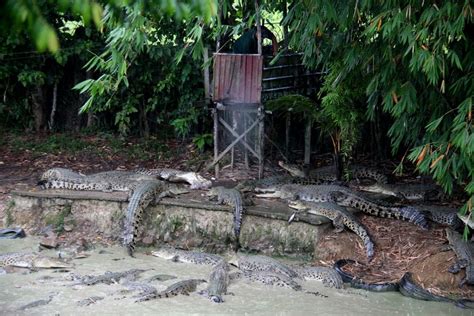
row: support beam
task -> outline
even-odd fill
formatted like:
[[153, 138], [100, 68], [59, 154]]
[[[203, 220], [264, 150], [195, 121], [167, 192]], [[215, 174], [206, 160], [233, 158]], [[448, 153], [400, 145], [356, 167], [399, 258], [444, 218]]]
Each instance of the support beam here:
[[310, 164], [311, 144], [311, 137], [312, 121], [309, 117], [306, 122], [305, 135], [305, 139], [304, 144], [305, 142], [304, 157], [304, 164], [305, 176], [308, 176], [307, 172], [308, 174]]
[[[215, 108], [212, 109], [213, 121], [214, 143], [214, 161], [218, 162], [219, 147], [218, 142], [219, 141], [218, 136], [218, 110]], [[219, 164], [215, 162], [215, 179], [219, 178]]]

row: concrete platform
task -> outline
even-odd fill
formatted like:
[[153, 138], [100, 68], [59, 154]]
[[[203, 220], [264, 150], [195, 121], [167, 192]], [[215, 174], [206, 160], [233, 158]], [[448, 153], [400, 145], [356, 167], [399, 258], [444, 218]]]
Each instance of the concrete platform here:
[[[20, 226], [32, 233], [49, 224], [54, 225], [66, 221], [79, 229], [86, 227], [88, 232], [111, 238], [119, 242], [123, 229], [123, 220], [128, 201], [128, 194], [123, 192], [109, 193], [90, 191], [46, 190], [34, 190], [12, 191], [14, 203], [7, 209], [10, 225]], [[215, 251], [223, 251], [228, 248], [233, 236], [232, 224], [233, 220], [232, 208], [208, 201], [204, 191], [192, 191], [174, 198], [165, 198], [157, 204], [147, 208], [139, 241], [147, 237], [149, 246], [151, 239], [153, 243], [169, 242], [176, 246], [185, 248], [194, 247], [210, 248]], [[254, 198], [254, 205], [245, 207], [240, 240], [243, 248], [275, 255], [318, 255], [315, 245], [322, 232], [329, 225], [321, 225], [329, 222], [327, 218], [314, 215], [301, 215], [290, 225], [286, 222], [293, 211], [281, 201]]]

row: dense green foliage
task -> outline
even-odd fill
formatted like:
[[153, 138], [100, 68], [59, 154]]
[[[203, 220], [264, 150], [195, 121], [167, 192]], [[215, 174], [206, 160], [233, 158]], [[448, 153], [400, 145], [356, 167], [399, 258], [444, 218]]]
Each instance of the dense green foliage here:
[[[328, 78], [332, 87], [351, 85], [356, 89], [363, 89], [367, 98], [366, 116], [372, 119], [378, 107], [391, 114], [393, 121], [388, 134], [391, 139], [394, 154], [403, 147], [412, 149], [408, 157], [417, 164], [417, 168], [424, 173], [430, 173], [450, 193], [455, 183], [464, 187], [470, 198], [465, 207], [465, 211], [471, 211], [474, 192], [474, 142], [472, 110], [474, 90], [474, 71], [473, 31], [474, 9], [470, 1], [446, 1], [438, 3], [413, 1], [297, 1], [286, 20], [293, 32], [291, 42], [305, 53], [305, 62], [310, 65], [323, 65], [336, 72]], [[342, 63], [342, 67], [333, 67], [335, 63]]]
[[[278, 38], [289, 42], [289, 49], [303, 52], [305, 65], [325, 71], [324, 82], [320, 90], [318, 120], [332, 137], [336, 151], [349, 158], [360, 140], [365, 120], [382, 121], [387, 128], [393, 156], [411, 160], [420, 172], [430, 174], [450, 193], [456, 184], [465, 189], [468, 199], [463, 211], [471, 213], [474, 193], [474, 139], [472, 110], [474, 95], [474, 8], [469, 0], [459, 1], [366, 0], [260, 1], [259, 11], [255, 12], [254, 1], [206, 0], [169, 1], [121, 0], [97, 1], [54, 1], [10, 0], [0, 5], [2, 22], [0, 57], [1, 124], [40, 128], [44, 124], [38, 116], [38, 108], [49, 114], [51, 105], [44, 106], [58, 84], [60, 96], [76, 100], [72, 109], [95, 114], [110, 126], [112, 121], [121, 133], [134, 133], [138, 129], [143, 134], [172, 127], [178, 137], [188, 137], [194, 132], [196, 143], [202, 146], [210, 141], [209, 130], [196, 128], [207, 114], [203, 109], [202, 58], [204, 47], [214, 47], [216, 39], [235, 38], [246, 27], [253, 25], [257, 16], [263, 16]], [[285, 17], [281, 25], [275, 25], [275, 17]], [[39, 54], [34, 50], [55, 52], [54, 55]], [[86, 65], [86, 69], [77, 69], [77, 64]], [[74, 78], [64, 81], [72, 71]], [[69, 90], [75, 84], [76, 92]]]

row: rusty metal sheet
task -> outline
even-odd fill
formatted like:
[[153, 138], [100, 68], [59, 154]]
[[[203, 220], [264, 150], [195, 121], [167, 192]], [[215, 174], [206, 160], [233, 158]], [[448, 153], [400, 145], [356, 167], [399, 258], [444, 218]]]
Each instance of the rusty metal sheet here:
[[261, 100], [262, 82], [263, 56], [252, 54], [220, 54], [214, 54], [213, 81], [213, 102], [234, 103], [259, 104]]

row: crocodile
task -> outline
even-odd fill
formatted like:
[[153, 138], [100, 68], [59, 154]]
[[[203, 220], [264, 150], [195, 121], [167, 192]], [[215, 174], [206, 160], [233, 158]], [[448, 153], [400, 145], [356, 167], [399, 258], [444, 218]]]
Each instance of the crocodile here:
[[255, 271], [240, 271], [234, 272], [229, 274], [229, 279], [233, 282], [237, 280], [244, 280], [252, 282], [258, 282], [267, 285], [290, 288], [296, 291], [302, 290], [301, 285], [297, 283], [294, 279], [282, 274], [274, 272], [253, 270]]
[[[353, 178], [358, 179], [371, 179], [379, 183], [387, 183], [388, 181], [387, 176], [375, 169], [361, 166], [350, 166], [350, 171]], [[308, 176], [310, 178], [323, 180], [328, 181], [334, 181], [338, 180], [336, 174], [336, 166], [327, 166], [310, 170]], [[293, 176], [298, 177], [305, 177], [305, 172], [295, 165], [287, 164], [279, 160], [278, 165], [287, 171]]]
[[231, 189], [220, 186], [211, 188], [206, 195], [211, 199], [217, 199], [217, 204], [224, 204], [231, 205], [234, 210], [233, 223], [234, 221], [234, 231], [236, 248], [238, 248], [239, 243], [239, 239], [242, 221], [243, 213], [243, 206], [242, 197], [239, 191], [235, 189]]
[[301, 200], [315, 202], [334, 202], [339, 205], [354, 208], [371, 215], [388, 218], [394, 218], [408, 221], [424, 229], [428, 228], [425, 216], [418, 210], [412, 206], [400, 207], [388, 206], [372, 200], [360, 193], [355, 192], [346, 187], [338, 185], [310, 185], [304, 186], [289, 184], [291, 185], [275, 186], [265, 189], [266, 193], [257, 194], [258, 197], [275, 197], [290, 200]]
[[399, 291], [405, 296], [421, 300], [430, 301], [447, 302], [452, 303], [461, 308], [472, 308], [468, 306], [467, 307], [466, 303], [474, 302], [474, 300], [470, 299], [458, 299], [460, 300], [453, 299], [432, 293], [424, 289], [419, 285], [414, 282], [411, 272], [406, 272], [403, 276], [399, 283]]
[[125, 279], [129, 281], [136, 279], [138, 275], [146, 271], [148, 271], [144, 269], [131, 269], [126, 271], [118, 272], [106, 272], [103, 274], [95, 276], [85, 275], [87, 276], [80, 277], [78, 282], [72, 285], [85, 285], [89, 286], [94, 285], [101, 283], [108, 284], [108, 285], [113, 284], [117, 284], [120, 280]]
[[463, 241], [461, 235], [454, 231], [448, 228], [446, 229], [446, 233], [449, 244], [451, 248], [455, 253], [457, 257], [457, 262], [449, 268], [449, 272], [453, 273], [457, 273], [463, 268], [465, 268], [465, 275], [460, 284], [460, 288], [465, 284], [474, 285], [474, 243], [470, 242]]
[[358, 218], [344, 208], [336, 204], [329, 202], [322, 202], [318, 203], [305, 201], [292, 201], [289, 205], [290, 207], [298, 210], [298, 212], [304, 212], [324, 216], [332, 220], [333, 224], [336, 229], [336, 232], [341, 232], [344, 228], [346, 226], [361, 238], [365, 247], [368, 260], [371, 261], [374, 255], [374, 244], [365, 226], [360, 221]]
[[298, 275], [299, 278], [306, 280], [315, 280], [322, 281], [323, 285], [327, 287], [332, 287], [338, 289], [343, 288], [343, 281], [341, 277], [335, 269], [329, 267], [315, 266], [309, 267], [295, 267], [293, 268]]
[[133, 252], [134, 254], [136, 240], [143, 216], [144, 211], [151, 202], [162, 196], [163, 190], [163, 186], [161, 181], [153, 180], [155, 181], [144, 181], [139, 184], [133, 192], [127, 207], [125, 222], [125, 227], [123, 235], [123, 244], [126, 248], [129, 255], [133, 257]]
[[227, 289], [229, 282], [229, 264], [225, 260], [221, 260], [217, 265], [216, 264], [210, 274], [209, 278], [208, 287], [204, 290], [198, 293], [204, 296], [211, 300], [212, 302], [216, 303], [220, 303], [224, 302], [222, 296], [227, 293]]
[[279, 185], [290, 184], [308, 185], [331, 184], [335, 184], [340, 182], [334, 181], [328, 181], [323, 179], [317, 178], [304, 177], [294, 176], [288, 176], [285, 175], [281, 176], [276, 176], [265, 178], [253, 180], [248, 180], [240, 183], [234, 188], [242, 192], [254, 191], [257, 192], [265, 191], [266, 188]]
[[368, 283], [359, 278], [356, 277], [342, 270], [342, 267], [348, 264], [359, 263], [350, 259], [340, 259], [335, 262], [333, 266], [334, 270], [339, 274], [342, 279], [344, 283], [350, 283], [350, 286], [354, 288], [363, 289], [369, 291], [377, 292], [398, 291], [399, 289], [399, 283], [397, 282], [372, 283]]
[[353, 185], [353, 188], [363, 191], [393, 196], [403, 200], [423, 200], [427, 201], [438, 200], [444, 197], [444, 192], [443, 194], [442, 188], [437, 185], [433, 184], [396, 184], [380, 183], [376, 183], [371, 185], [365, 185], [359, 184]]
[[140, 274], [149, 270], [141, 269], [130, 269], [125, 271], [119, 272], [112, 272], [108, 271], [103, 274], [95, 276], [87, 275], [79, 278], [79, 282], [74, 284], [75, 285], [80, 284], [89, 286], [94, 285], [101, 283], [107, 284], [109, 285], [118, 283], [124, 280], [128, 282], [135, 280]]
[[171, 260], [175, 262], [191, 263], [195, 264], [208, 265], [217, 265], [224, 259], [217, 255], [210, 254], [206, 253], [182, 250], [167, 246], [165, 246], [151, 252], [152, 255], [158, 257], [165, 259]]
[[161, 179], [166, 180], [172, 182], [186, 182], [190, 184], [190, 189], [206, 189], [212, 186], [212, 181], [206, 179], [200, 175], [194, 172], [189, 172], [173, 169], [168, 168], [154, 169], [142, 169], [144, 168], [136, 170], [137, 173], [155, 176]]
[[207, 281], [206, 280], [200, 279], [190, 279], [188, 280], [180, 281], [171, 285], [161, 292], [149, 293], [142, 295], [135, 296], [136, 299], [135, 302], [141, 302], [150, 300], [154, 299], [165, 298], [176, 296], [180, 294], [184, 295], [188, 295], [193, 292], [196, 291], [197, 285]]
[[289, 278], [298, 278], [298, 274], [294, 270], [288, 266], [272, 258], [266, 256], [258, 255], [253, 255], [251, 256], [236, 254], [229, 260], [228, 263], [237, 267], [243, 271], [258, 271], [269, 272], [283, 275]]
[[33, 270], [37, 269], [58, 268], [70, 268], [74, 266], [58, 258], [53, 258], [49, 257], [33, 252], [11, 252], [7, 253], [0, 254], [0, 268], [9, 267], [27, 268]]

